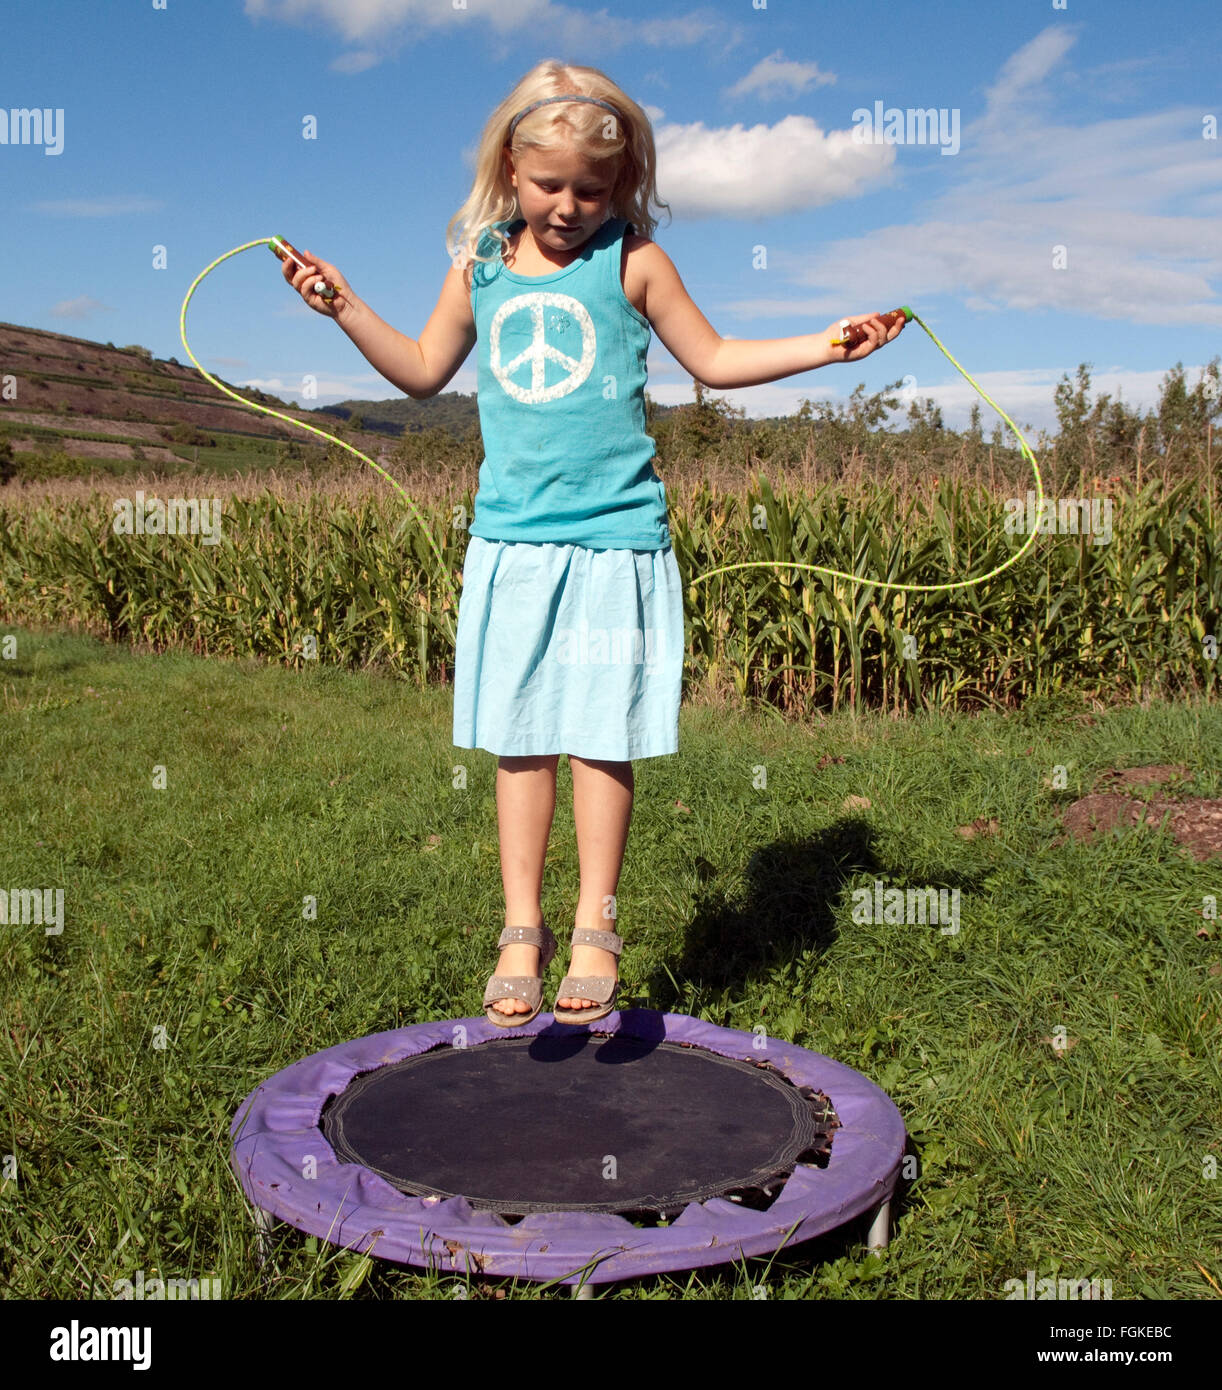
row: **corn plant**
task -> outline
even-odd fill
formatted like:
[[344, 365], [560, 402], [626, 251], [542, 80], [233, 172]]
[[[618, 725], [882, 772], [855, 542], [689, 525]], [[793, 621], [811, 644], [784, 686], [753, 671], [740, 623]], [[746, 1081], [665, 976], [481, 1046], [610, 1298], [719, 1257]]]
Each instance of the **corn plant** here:
[[[1097, 546], [1088, 535], [1043, 535], [1020, 561], [980, 586], [914, 593], [881, 589], [879, 583], [942, 584], [990, 572], [1012, 556], [1026, 537], [1005, 533], [1003, 505], [987, 487], [947, 476], [921, 492], [894, 478], [776, 491], [764, 475], [735, 493], [701, 480], [670, 491], [672, 543], [685, 584], [686, 688], [699, 685], [796, 714], [816, 709], [1008, 707], [1073, 686], [1087, 695], [1217, 690], [1216, 639], [1222, 635], [1222, 551], [1215, 522], [1212, 478], [1187, 477], [1114, 487], [1111, 543]], [[466, 532], [448, 524], [456, 499], [438, 496], [422, 507], [423, 525], [383, 492], [341, 497], [306, 492], [288, 502], [265, 487], [260, 494], [227, 497], [219, 542], [211, 546], [195, 535], [116, 535], [104, 498], [0, 507], [0, 617], [9, 622], [71, 626], [119, 640], [225, 656], [260, 656], [298, 667], [311, 658], [350, 668], [380, 664], [416, 683], [449, 676], [457, 614], [450, 586], [459, 587]], [[794, 568], [788, 560], [862, 576], [860, 583]], [[734, 570], [697, 583], [709, 569], [761, 560], [774, 567]]]

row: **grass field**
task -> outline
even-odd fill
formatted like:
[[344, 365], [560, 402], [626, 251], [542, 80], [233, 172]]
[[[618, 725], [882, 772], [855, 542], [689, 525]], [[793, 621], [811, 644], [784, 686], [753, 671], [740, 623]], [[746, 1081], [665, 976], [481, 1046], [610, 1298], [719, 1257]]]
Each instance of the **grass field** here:
[[[1213, 1299], [1222, 1294], [1222, 1212], [1209, 1158], [1222, 1159], [1222, 954], [1206, 896], [1219, 893], [1218, 861], [1196, 862], [1158, 830], [1056, 844], [1059, 812], [1107, 768], [1182, 762], [1195, 771], [1191, 795], [1219, 797], [1222, 710], [1186, 701], [1082, 712], [1070, 691], [1017, 714], [794, 720], [697, 701], [683, 706], [679, 756], [637, 762], [634, 818], [617, 902], [625, 995], [647, 1005], [792, 1040], [854, 1066], [889, 1092], [906, 1120], [920, 1174], [902, 1186], [890, 1250], [869, 1256], [861, 1224], [762, 1261], [617, 1285], [600, 1296], [631, 1299], [807, 1298], [1000, 1299], [1011, 1277], [1110, 1278], [1113, 1298]], [[415, 1022], [477, 1014], [503, 918], [492, 755], [451, 745], [451, 690], [361, 673], [131, 651], [85, 638], [12, 629], [16, 654], [0, 663], [6, 825], [2, 888], [63, 888], [63, 934], [30, 924], [1, 926], [0, 1159], [0, 1290], [6, 1298], [111, 1297], [116, 1279], [218, 1277], [223, 1298], [454, 1298], [459, 1283], [353, 1256], [279, 1226], [263, 1266], [250, 1213], [228, 1165], [228, 1121], [256, 1082], [304, 1055], [351, 1038]], [[961, 889], [960, 930], [853, 921], [851, 893], [874, 884]], [[563, 941], [577, 898], [569, 768], [563, 758], [543, 910]], [[548, 1004], [567, 961], [563, 953], [549, 971]], [[568, 1296], [520, 1284], [516, 1297]], [[958, 832], [978, 820], [997, 826], [972, 838]], [[1056, 765], [1069, 770], [1063, 791], [1049, 785]], [[317, 921], [302, 918], [306, 896], [317, 896]], [[471, 1298], [504, 1292], [476, 1280]]]

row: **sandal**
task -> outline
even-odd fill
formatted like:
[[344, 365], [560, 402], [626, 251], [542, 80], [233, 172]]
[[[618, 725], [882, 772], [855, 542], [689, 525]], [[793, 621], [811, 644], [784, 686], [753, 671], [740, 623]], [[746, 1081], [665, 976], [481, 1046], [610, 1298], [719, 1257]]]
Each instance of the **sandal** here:
[[[566, 975], [555, 998], [574, 997], [595, 1000], [601, 1007], [576, 1010], [555, 1008], [554, 1017], [558, 1023], [580, 1024], [606, 1017], [614, 1008], [620, 980], [607, 977], [577, 977]], [[605, 950], [619, 956], [623, 947], [622, 938], [612, 931], [576, 928], [573, 933], [571, 945], [586, 945]]]
[[[524, 944], [538, 946], [541, 951], [539, 976], [513, 977], [493, 975], [489, 978], [483, 999], [486, 1017], [493, 1024], [503, 1027], [518, 1027], [530, 1022], [538, 1015], [542, 1006], [542, 977], [557, 950], [557, 942], [552, 932], [545, 925], [538, 928], [528, 927], [505, 927], [498, 941], [498, 950], [512, 944]], [[489, 1006], [507, 998], [523, 999], [531, 1008], [531, 1012], [503, 1013]]]

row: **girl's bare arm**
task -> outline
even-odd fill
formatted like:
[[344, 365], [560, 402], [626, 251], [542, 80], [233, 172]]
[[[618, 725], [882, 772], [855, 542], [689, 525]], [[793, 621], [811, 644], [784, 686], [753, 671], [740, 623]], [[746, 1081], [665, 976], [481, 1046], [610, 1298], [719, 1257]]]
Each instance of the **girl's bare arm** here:
[[477, 338], [464, 271], [454, 267], [447, 273], [437, 304], [417, 341], [392, 328], [362, 302], [355, 314], [339, 320], [342, 328], [374, 368], [414, 400], [435, 396], [445, 387], [468, 356]]
[[[469, 354], [477, 338], [469, 297], [469, 272], [453, 266], [447, 274], [436, 306], [418, 340], [410, 339], [380, 318], [351, 288], [337, 268], [305, 251], [308, 268], [303, 271], [286, 262], [285, 275], [311, 306], [335, 320], [375, 369], [396, 387], [415, 400], [434, 396], [444, 388]], [[329, 303], [313, 293], [312, 284], [321, 270], [337, 289], [336, 298]]]
[[840, 319], [820, 333], [780, 339], [758, 340], [722, 339], [689, 296], [670, 258], [654, 242], [638, 239], [630, 253], [636, 260], [645, 283], [645, 315], [662, 343], [692, 376], [713, 389], [732, 389], [763, 383], [837, 362], [858, 360], [898, 335], [903, 326], [902, 320], [889, 330], [873, 315], [850, 315], [849, 322], [867, 324], [867, 341], [851, 351], [831, 347], [831, 339], [840, 336]]

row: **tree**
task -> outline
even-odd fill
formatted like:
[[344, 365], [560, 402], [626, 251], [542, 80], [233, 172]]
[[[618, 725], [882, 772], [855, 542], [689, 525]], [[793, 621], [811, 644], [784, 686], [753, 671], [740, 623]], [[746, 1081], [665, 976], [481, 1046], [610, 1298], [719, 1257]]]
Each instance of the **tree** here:
[[1222, 381], [1219, 374], [1219, 359], [1215, 357], [1202, 372], [1196, 386], [1189, 390], [1186, 386], [1182, 364], [1178, 363], [1164, 378], [1157, 413], [1159, 435], [1165, 455], [1170, 460], [1185, 461], [1204, 439], [1207, 426], [1222, 414]]
[[674, 412], [671, 440], [674, 449], [681, 452], [690, 450], [698, 459], [723, 445], [732, 431], [734, 422], [745, 418], [745, 410], [731, 405], [724, 398], [706, 397], [704, 384], [693, 378], [695, 404]]
[[940, 431], [945, 429], [941, 410], [932, 397], [925, 397], [922, 403], [914, 399], [909, 406], [908, 417], [913, 429], [918, 432]]
[[10, 439], [7, 434], [0, 434], [0, 485], [9, 482], [17, 474], [17, 466]]

